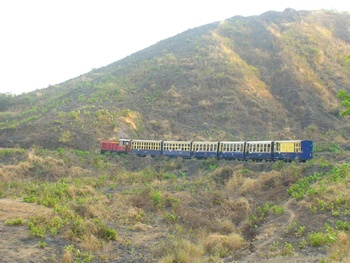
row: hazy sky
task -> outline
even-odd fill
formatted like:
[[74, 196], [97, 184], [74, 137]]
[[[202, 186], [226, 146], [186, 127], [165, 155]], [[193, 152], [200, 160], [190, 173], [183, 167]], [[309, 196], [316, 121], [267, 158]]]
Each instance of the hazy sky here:
[[98, 68], [112, 63], [158, 42], [192, 28], [239, 15], [245, 16], [258, 15], [271, 10], [282, 11], [286, 8], [292, 8], [296, 10], [327, 10], [350, 11], [350, 3], [345, 0], [320, 0], [316, 1], [306, 0], [295, 0], [291, 1], [277, 0], [247, 0], [243, 1], [229, 0], [175, 0], [64, 0], [0, 0], [0, 93], [9, 93], [20, 94], [60, 83], [88, 72], [93, 68]]

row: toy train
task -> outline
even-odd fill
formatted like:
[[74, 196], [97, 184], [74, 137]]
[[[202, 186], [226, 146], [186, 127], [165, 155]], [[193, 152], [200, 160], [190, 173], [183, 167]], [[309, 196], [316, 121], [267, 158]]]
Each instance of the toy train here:
[[280, 160], [287, 161], [297, 161], [304, 162], [313, 158], [313, 142], [310, 140], [291, 140], [269, 141], [174, 141], [152, 140], [139, 140], [122, 139], [114, 141], [106, 140], [101, 142], [101, 153], [132, 154], [143, 157], [148, 155], [152, 157], [157, 156], [163, 156], [201, 159], [206, 158], [213, 158], [233, 160], [234, 159], [240, 160], [267, 161], [276, 161]]

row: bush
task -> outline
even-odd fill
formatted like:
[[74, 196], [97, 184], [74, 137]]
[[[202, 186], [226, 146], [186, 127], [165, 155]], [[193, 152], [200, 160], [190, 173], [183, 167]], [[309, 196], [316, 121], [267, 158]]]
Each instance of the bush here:
[[313, 232], [308, 235], [308, 238], [311, 246], [317, 247], [324, 246], [328, 245], [335, 242], [336, 240], [336, 236], [330, 233], [314, 232]]
[[5, 224], [11, 226], [16, 226], [23, 225], [24, 223], [24, 222], [23, 218], [19, 217], [21, 218], [14, 219], [10, 219], [5, 221]]

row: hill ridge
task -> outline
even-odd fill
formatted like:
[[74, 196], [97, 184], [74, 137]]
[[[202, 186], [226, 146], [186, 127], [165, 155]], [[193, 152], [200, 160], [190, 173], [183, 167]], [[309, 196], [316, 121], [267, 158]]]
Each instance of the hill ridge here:
[[237, 16], [188, 30], [135, 53], [125, 58], [55, 86], [11, 98], [0, 109], [0, 146], [10, 147], [16, 145], [24, 147], [39, 145], [50, 148], [65, 147], [84, 149], [96, 149], [101, 139], [124, 137], [132, 138], [206, 140], [281, 139], [308, 138], [316, 140], [321, 133], [336, 130], [347, 136], [350, 127], [339, 117], [339, 102], [335, 95], [340, 89], [349, 90], [350, 78], [350, 40], [349, 36], [350, 14], [330, 11], [298, 11], [287, 9], [282, 12], [270, 11], [257, 16], [247, 17]]

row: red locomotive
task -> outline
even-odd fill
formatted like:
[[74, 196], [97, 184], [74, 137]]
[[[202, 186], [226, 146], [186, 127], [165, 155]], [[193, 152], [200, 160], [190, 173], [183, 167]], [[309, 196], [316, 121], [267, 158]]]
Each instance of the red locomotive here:
[[103, 154], [107, 152], [114, 153], [119, 153], [117, 154], [123, 153], [127, 154], [130, 150], [131, 147], [130, 142], [132, 140], [126, 139], [121, 139], [117, 140], [105, 140], [101, 141], [101, 153]]

